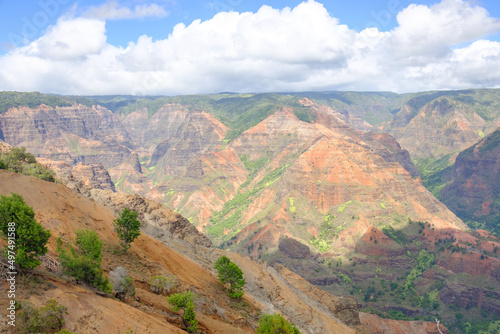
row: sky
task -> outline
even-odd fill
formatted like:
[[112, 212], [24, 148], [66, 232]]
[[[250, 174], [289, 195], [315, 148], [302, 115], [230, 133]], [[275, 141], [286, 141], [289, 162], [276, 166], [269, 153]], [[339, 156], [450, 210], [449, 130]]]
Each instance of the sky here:
[[496, 0], [449, 0], [433, 1], [379, 0], [324, 1], [318, 0], [155, 0], [80, 0], [40, 0], [20, 2], [16, 0], [0, 0], [0, 90], [35, 91], [46, 93], [81, 95], [172, 95], [226, 92], [280, 92], [341, 90], [411, 92], [432, 90], [500, 87], [500, 2]]

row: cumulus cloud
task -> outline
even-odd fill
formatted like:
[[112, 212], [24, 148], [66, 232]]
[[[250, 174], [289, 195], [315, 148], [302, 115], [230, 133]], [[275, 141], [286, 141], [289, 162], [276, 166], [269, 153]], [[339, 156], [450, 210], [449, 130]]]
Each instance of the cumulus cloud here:
[[208, 21], [197, 20], [188, 25], [177, 24], [166, 39], [155, 40], [145, 35], [123, 47], [117, 47], [106, 43], [105, 19], [123, 18], [130, 14], [121, 13], [115, 2], [100, 7], [103, 14], [85, 15], [79, 18], [61, 19], [41, 38], [0, 58], [0, 90], [34, 90], [65, 94], [106, 94], [167, 95], [229, 91], [249, 92], [319, 90], [387, 90], [401, 92], [425, 90], [479, 87], [496, 87], [500, 85], [500, 75], [495, 75], [500, 65], [500, 43], [486, 40], [484, 36], [500, 31], [500, 20], [489, 16], [486, 10], [462, 0], [445, 0], [432, 6], [410, 5], [397, 14], [398, 26], [387, 32], [373, 26], [358, 32], [340, 23], [319, 2], [309, 0], [293, 8], [276, 9], [265, 5], [255, 13], [221, 12]]
[[161, 6], [157, 4], [137, 5], [132, 9], [127, 7], [120, 6], [117, 1], [110, 1], [100, 6], [95, 6], [88, 9], [83, 15], [86, 17], [103, 20], [133, 19], [149, 17], [164, 17], [168, 15], [168, 12]]

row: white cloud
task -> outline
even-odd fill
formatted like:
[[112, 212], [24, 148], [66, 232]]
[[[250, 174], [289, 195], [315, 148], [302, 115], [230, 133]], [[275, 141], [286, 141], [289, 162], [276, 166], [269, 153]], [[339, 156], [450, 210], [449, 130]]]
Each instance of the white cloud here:
[[133, 19], [149, 17], [164, 17], [168, 15], [168, 12], [161, 6], [157, 4], [137, 5], [132, 9], [125, 7], [120, 7], [119, 2], [111, 0], [102, 5], [89, 8], [83, 15], [86, 17], [103, 20]]
[[484, 39], [485, 35], [500, 31], [500, 20], [492, 17], [482, 8], [461, 0], [445, 0], [433, 6], [411, 5], [397, 15], [399, 25], [391, 31], [370, 28], [357, 32], [342, 24], [328, 13], [321, 3], [310, 0], [293, 8], [275, 9], [265, 5], [256, 13], [221, 12], [208, 21], [195, 21], [188, 25], [178, 24], [166, 39], [154, 41], [150, 36], [142, 36], [124, 48], [106, 44], [105, 18], [123, 18], [129, 14], [120, 13], [118, 5], [109, 3], [101, 16], [62, 19], [41, 38], [0, 58], [0, 90], [35, 90], [65, 94], [169, 94], [207, 93], [222, 91], [294, 91], [318, 89], [415, 91], [420, 90], [500, 86], [500, 75], [495, 75], [500, 67], [500, 44]]

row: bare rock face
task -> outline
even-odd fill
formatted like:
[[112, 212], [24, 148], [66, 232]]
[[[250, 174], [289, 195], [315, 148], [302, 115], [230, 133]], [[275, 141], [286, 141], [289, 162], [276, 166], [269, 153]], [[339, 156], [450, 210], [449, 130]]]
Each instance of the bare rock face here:
[[84, 165], [80, 163], [72, 168], [72, 173], [77, 179], [81, 180], [85, 180], [85, 184], [89, 187], [94, 189], [109, 190], [113, 192], [116, 191], [114, 183], [113, 183], [109, 174], [102, 164], [98, 164]]
[[460, 284], [451, 284], [443, 289], [443, 290], [440, 294], [440, 299], [449, 304], [454, 304], [464, 308], [476, 307], [478, 306], [484, 309], [488, 310], [494, 314], [500, 314], [500, 295], [497, 291], [483, 290], [481, 289], [468, 287]]
[[[484, 117], [469, 105], [454, 97], [458, 93], [452, 92], [435, 92], [416, 97], [408, 101], [399, 111], [390, 122], [385, 124], [384, 130], [392, 134], [405, 149], [409, 151], [414, 159], [437, 159], [447, 154], [456, 153], [465, 149], [481, 139], [480, 133], [488, 134], [495, 130], [500, 124], [500, 117], [497, 110], [486, 117]], [[465, 98], [473, 101], [477, 97], [473, 93]], [[457, 92], [467, 95], [469, 92]]]
[[116, 116], [108, 109], [98, 106], [87, 107], [82, 105], [74, 105], [70, 107], [58, 107], [54, 108], [43, 105], [35, 108], [22, 107], [12, 108], [0, 116], [0, 130], [4, 141], [13, 146], [21, 146], [26, 147], [28, 151], [39, 157], [60, 161], [66, 161], [71, 163], [82, 162], [88, 164], [102, 163], [106, 168], [122, 162], [130, 156], [130, 139], [126, 131]]
[[104, 190], [116, 191], [115, 186], [108, 172], [102, 164], [88, 164], [78, 163], [77, 165], [73, 166], [67, 162], [61, 161], [55, 161], [48, 159], [38, 158], [37, 161], [55, 171], [58, 177], [65, 178], [72, 177], [84, 183], [87, 187]]
[[298, 241], [292, 238], [284, 237], [279, 238], [279, 250], [286, 254], [289, 257], [293, 259], [304, 259], [310, 256], [310, 248]]
[[409, 172], [412, 177], [418, 177], [419, 173], [417, 168], [412, 161], [409, 152], [401, 147], [394, 137], [385, 133], [378, 134], [373, 132], [362, 133], [362, 140], [368, 144], [370, 148], [379, 155], [387, 162], [396, 162], [398, 163]]
[[170, 238], [174, 237], [188, 242], [194, 245], [199, 245], [207, 247], [213, 247], [209, 239], [198, 231], [187, 219], [156, 202], [147, 199], [135, 194], [115, 193], [108, 190], [102, 190], [88, 187], [82, 182], [77, 180], [73, 177], [69, 176], [64, 181], [67, 186], [79, 194], [89, 198], [102, 205], [113, 209], [116, 215], [120, 214], [125, 207], [138, 213], [138, 218], [142, 223], [141, 228], [151, 235], [161, 240], [165, 237]]

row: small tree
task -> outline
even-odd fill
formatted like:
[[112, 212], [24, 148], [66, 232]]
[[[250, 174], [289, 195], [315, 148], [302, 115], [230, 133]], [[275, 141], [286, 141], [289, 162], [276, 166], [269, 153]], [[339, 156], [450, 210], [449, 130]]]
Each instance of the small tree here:
[[198, 331], [196, 316], [194, 309], [194, 299], [197, 296], [189, 291], [185, 291], [184, 293], [177, 293], [167, 297], [167, 301], [171, 306], [174, 311], [178, 311], [182, 309], [184, 311], [183, 318], [183, 323], [189, 333], [194, 333]]
[[284, 334], [300, 334], [299, 329], [293, 324], [288, 323], [280, 314], [275, 314], [271, 315], [263, 315], [259, 320], [259, 326], [255, 333], [258, 334], [273, 334], [277, 333]]
[[140, 235], [140, 222], [137, 218], [138, 214], [136, 211], [132, 211], [127, 208], [125, 208], [122, 212], [118, 218], [113, 221], [116, 233], [121, 241], [121, 244], [125, 252], [130, 248], [130, 244]]
[[127, 294], [131, 296], [135, 296], [135, 287], [132, 278], [128, 274], [128, 270], [122, 267], [117, 267], [115, 270], [110, 272], [110, 275], [113, 286], [113, 290], [114, 290], [118, 299], [123, 300]]
[[76, 250], [72, 245], [68, 244], [64, 245], [60, 237], [57, 240], [57, 248], [64, 273], [72, 276], [78, 281], [82, 281], [91, 284], [100, 290], [106, 292], [111, 292], [111, 287], [109, 281], [104, 275], [101, 267], [102, 257], [101, 253], [102, 243], [95, 231], [87, 230], [78, 230], [76, 240]]
[[45, 255], [48, 251], [46, 246], [51, 235], [50, 231], [44, 229], [35, 219], [35, 215], [33, 209], [25, 203], [23, 197], [18, 194], [12, 194], [12, 196], [0, 196], [0, 228], [7, 240], [14, 236], [15, 243], [8, 241], [8, 249], [16, 254], [16, 263], [22, 268], [34, 268], [41, 263], [36, 257]]
[[214, 267], [218, 272], [218, 277], [220, 281], [224, 286], [228, 283], [230, 287], [226, 288], [230, 296], [234, 298], [240, 299], [244, 294], [243, 289], [245, 282], [242, 270], [227, 257], [223, 255], [216, 261]]

